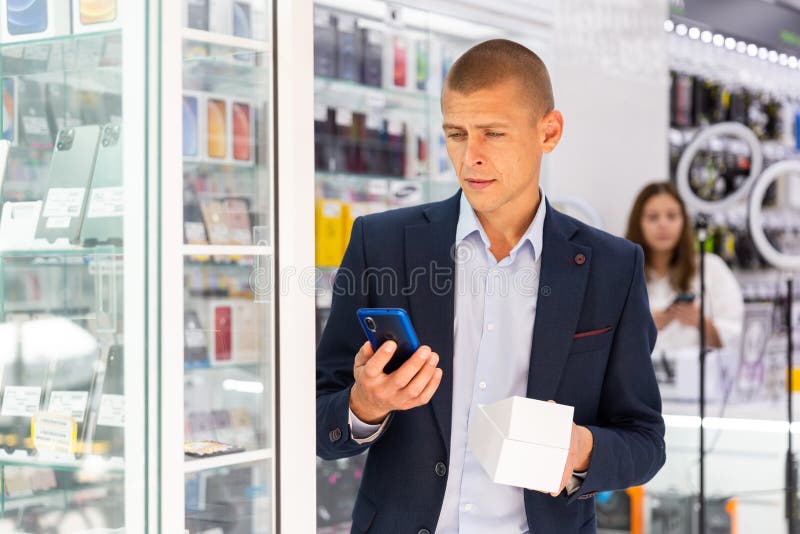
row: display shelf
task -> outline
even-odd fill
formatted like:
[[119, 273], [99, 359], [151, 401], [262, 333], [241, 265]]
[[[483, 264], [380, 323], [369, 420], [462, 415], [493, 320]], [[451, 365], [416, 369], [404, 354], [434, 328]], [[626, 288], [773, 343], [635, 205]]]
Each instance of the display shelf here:
[[182, 33], [184, 41], [189, 41], [197, 43], [222, 46], [230, 48], [235, 48], [262, 53], [271, 53], [272, 49], [268, 42], [259, 40], [246, 38], [190, 28], [184, 28]]
[[109, 458], [100, 456], [85, 456], [79, 459], [66, 459], [62, 460], [42, 458], [31, 456], [26, 456], [0, 455], [0, 467], [13, 466], [43, 468], [49, 468], [57, 471], [72, 472], [82, 472], [94, 474], [124, 474], [124, 462], [122, 458], [114, 457]]
[[211, 255], [216, 256], [267, 256], [272, 255], [272, 246], [253, 245], [249, 246], [241, 245], [198, 245], [184, 244], [181, 248], [183, 256], [207, 256]]
[[269, 81], [269, 76], [265, 76], [265, 69], [269, 69], [269, 51], [255, 51], [251, 48], [242, 48], [225, 45], [213, 45], [200, 41], [186, 40], [184, 44], [184, 61], [183, 70], [185, 90], [216, 93], [235, 97], [252, 99], [254, 92], [266, 91]]
[[184, 369], [185, 373], [230, 373], [232, 368], [237, 370], [255, 372], [260, 371], [264, 366], [260, 363], [233, 363], [222, 365], [212, 365], [208, 362], [196, 362], [194, 363], [184, 363]]
[[338, 106], [360, 110], [374, 109], [387, 110], [396, 110], [404, 115], [411, 113], [428, 115], [431, 111], [439, 111], [439, 96], [416, 90], [395, 88], [387, 88], [362, 84], [345, 80], [315, 76], [314, 87], [317, 105]]
[[250, 463], [272, 459], [273, 455], [272, 449], [258, 449], [256, 450], [243, 452], [200, 459], [187, 459], [184, 463], [184, 472], [189, 473]]
[[78, 246], [72, 247], [48, 247], [43, 245], [39, 248], [21, 249], [4, 249], [0, 248], [0, 259], [5, 258], [55, 257], [60, 258], [73, 258], [97, 256], [110, 256], [123, 254], [123, 248], [115, 246], [82, 247]]
[[0, 502], [3, 506], [0, 510], [1, 515], [13, 510], [22, 510], [34, 506], [43, 506], [56, 507], [63, 506], [70, 496], [80, 494], [82, 498], [86, 497], [86, 493], [95, 491], [102, 492], [98, 494], [97, 499], [102, 499], [107, 495], [109, 486], [122, 484], [122, 480], [113, 480], [103, 483], [82, 484], [77, 487], [71, 488], [55, 488], [41, 492], [37, 492], [32, 495], [25, 495], [0, 497]]
[[111, 69], [119, 69], [122, 63], [121, 30], [111, 30], [110, 31], [67, 35], [57, 37], [10, 43], [0, 43], [3, 75], [27, 76], [48, 73], [59, 74], [64, 76], [83, 71], [107, 71]]
[[318, 171], [315, 173], [318, 183], [334, 183], [341, 180], [350, 181], [360, 181], [365, 183], [370, 180], [374, 180], [390, 182], [413, 182], [422, 183], [428, 179], [427, 175], [413, 178], [408, 178], [401, 176], [377, 175], [332, 171]]

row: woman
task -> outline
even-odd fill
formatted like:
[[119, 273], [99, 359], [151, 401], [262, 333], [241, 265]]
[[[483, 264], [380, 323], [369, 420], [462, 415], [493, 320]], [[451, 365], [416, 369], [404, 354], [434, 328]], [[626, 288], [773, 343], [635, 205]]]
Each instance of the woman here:
[[[675, 187], [670, 182], [656, 182], [646, 186], [637, 197], [629, 218], [627, 238], [643, 247], [645, 258], [645, 269], [651, 312], [659, 333], [654, 354], [699, 346], [700, 309], [699, 304], [699, 267], [692, 226], [684, 204]], [[705, 257], [706, 322], [706, 343], [709, 348], [730, 348], [736, 350], [743, 326], [744, 304], [739, 286], [734, 276], [722, 259], [708, 252]]]

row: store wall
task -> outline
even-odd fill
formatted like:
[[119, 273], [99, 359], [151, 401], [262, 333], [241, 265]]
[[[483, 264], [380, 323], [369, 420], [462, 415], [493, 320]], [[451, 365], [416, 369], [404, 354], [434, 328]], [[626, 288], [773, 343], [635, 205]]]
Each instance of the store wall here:
[[547, 174], [543, 184], [548, 195], [553, 198], [564, 195], [576, 196], [588, 201], [601, 215], [606, 230], [616, 234], [624, 233], [628, 213], [637, 192], [646, 181], [668, 178], [668, 157], [667, 150], [669, 82], [667, 60], [667, 42], [663, 26], [668, 13], [666, 0], [564, 0], [557, 3], [554, 34], [554, 62], [550, 67], [557, 107], [565, 116], [564, 137], [554, 153], [546, 160]]

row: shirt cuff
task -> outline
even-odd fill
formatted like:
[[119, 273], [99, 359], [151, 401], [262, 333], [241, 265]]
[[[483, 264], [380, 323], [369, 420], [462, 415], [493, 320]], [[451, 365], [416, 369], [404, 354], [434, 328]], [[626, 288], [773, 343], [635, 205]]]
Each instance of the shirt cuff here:
[[383, 420], [381, 424], [369, 424], [362, 421], [349, 409], [349, 421], [348, 421], [353, 441], [360, 445], [370, 443], [376, 440], [384, 430], [389, 418], [388, 416]]
[[571, 495], [579, 490], [581, 487], [588, 472], [573, 472], [573, 473], [566, 485], [566, 491], [567, 495]]

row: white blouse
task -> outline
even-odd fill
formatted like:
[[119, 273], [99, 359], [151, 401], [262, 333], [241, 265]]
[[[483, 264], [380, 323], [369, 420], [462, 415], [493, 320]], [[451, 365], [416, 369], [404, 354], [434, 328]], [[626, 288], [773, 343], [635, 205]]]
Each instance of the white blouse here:
[[[721, 258], [708, 252], [705, 256], [705, 286], [706, 292], [705, 313], [717, 330], [724, 348], [736, 351], [741, 337], [744, 315], [744, 302], [738, 282], [731, 271]], [[678, 320], [674, 320], [658, 332], [654, 355], [663, 352], [670, 353], [676, 350], [693, 347], [699, 347], [699, 328], [682, 324]], [[674, 300], [678, 293], [671, 287], [668, 276], [652, 279], [647, 284], [651, 312], [665, 310]], [[691, 290], [696, 296], [695, 302], [699, 304], [700, 285], [698, 272], [691, 281]]]

